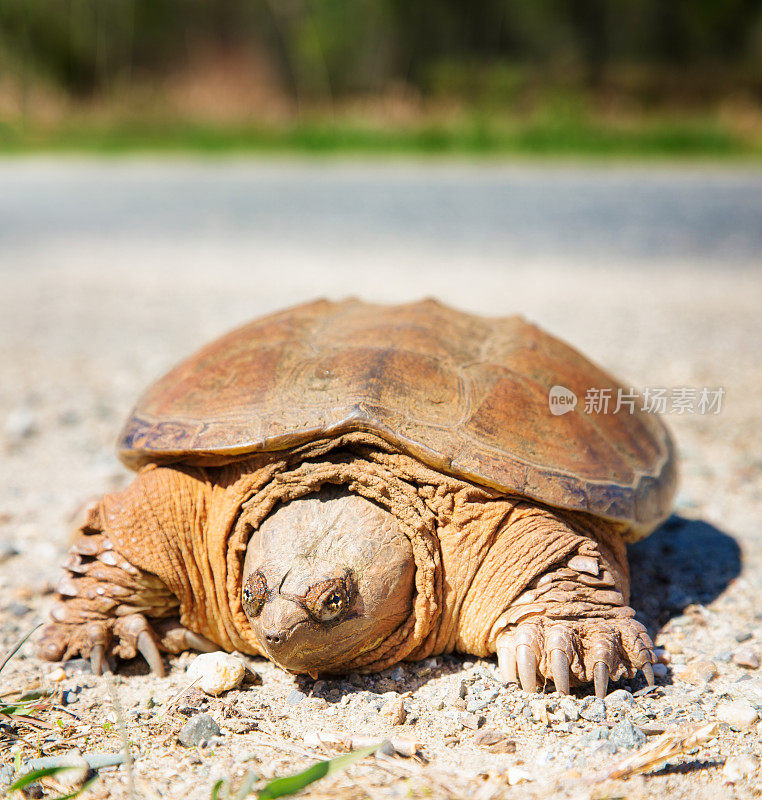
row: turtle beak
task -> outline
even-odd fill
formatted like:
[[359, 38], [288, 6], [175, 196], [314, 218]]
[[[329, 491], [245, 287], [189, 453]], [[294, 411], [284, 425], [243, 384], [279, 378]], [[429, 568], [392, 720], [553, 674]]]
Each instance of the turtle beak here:
[[276, 595], [272, 600], [266, 602], [258, 618], [259, 636], [261, 644], [273, 660], [286, 666], [288, 661], [295, 655], [298, 645], [293, 634], [297, 627], [309, 621], [307, 613], [296, 603]]
[[283, 668], [291, 672], [315, 676], [319, 672], [334, 671], [351, 649], [345, 641], [336, 636], [336, 628], [329, 633], [320, 629], [299, 604], [277, 594], [265, 604], [255, 623], [255, 628], [260, 644], [268, 657]]

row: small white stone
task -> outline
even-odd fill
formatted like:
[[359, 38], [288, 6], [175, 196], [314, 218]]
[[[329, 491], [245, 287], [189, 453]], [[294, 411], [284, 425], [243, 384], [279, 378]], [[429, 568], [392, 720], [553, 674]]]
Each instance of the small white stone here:
[[634, 696], [629, 691], [622, 689], [617, 689], [608, 694], [605, 699], [606, 705], [626, 704], [632, 705], [635, 701]]
[[533, 721], [541, 723], [547, 726], [549, 723], [547, 704], [545, 700], [540, 699], [530, 701], [531, 713]]
[[750, 727], [757, 721], [758, 715], [757, 711], [747, 700], [739, 700], [718, 705], [716, 710], [717, 718], [721, 721], [727, 723], [733, 730], [740, 731], [746, 730]]
[[668, 675], [668, 669], [666, 665], [662, 663], [657, 663], [652, 665], [653, 670], [655, 678], [659, 680], [663, 680]]
[[13, 443], [17, 443], [24, 439], [29, 438], [36, 430], [36, 422], [34, 414], [28, 408], [19, 408], [10, 412], [5, 420], [4, 427], [4, 432], [7, 439]]
[[566, 697], [560, 701], [560, 708], [566, 721], [569, 722], [576, 722], [581, 717], [575, 701], [571, 698]]
[[723, 775], [725, 782], [733, 784], [755, 774], [759, 767], [759, 761], [755, 756], [747, 754], [732, 756], [727, 759], [723, 768]]
[[66, 679], [66, 674], [63, 668], [57, 667], [47, 674], [47, 678], [52, 682], [60, 682]]
[[390, 725], [401, 725], [406, 721], [407, 713], [401, 697], [396, 697], [387, 701], [381, 708], [380, 713]]
[[245, 668], [241, 660], [230, 654], [221, 651], [199, 654], [191, 663], [187, 673], [189, 678], [196, 681], [195, 686], [209, 694], [216, 695], [237, 687], [241, 684], [245, 673]]
[[760, 668], [760, 659], [756, 652], [751, 648], [747, 647], [745, 648], [740, 648], [733, 654], [732, 658], [733, 662], [737, 665], [751, 670]]
[[529, 782], [533, 780], [533, 776], [528, 772], [520, 767], [516, 766], [509, 766], [505, 774], [506, 781], [511, 786], [526, 782]]

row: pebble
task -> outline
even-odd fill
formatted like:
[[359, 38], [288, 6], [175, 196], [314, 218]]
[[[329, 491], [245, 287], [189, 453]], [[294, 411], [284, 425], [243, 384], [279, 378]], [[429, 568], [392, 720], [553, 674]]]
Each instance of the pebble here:
[[757, 707], [762, 707], [762, 678], [755, 677], [748, 673], [744, 673], [735, 683], [732, 689], [733, 699], [746, 699], [753, 705]]
[[717, 706], [716, 713], [718, 719], [723, 722], [727, 723], [733, 730], [740, 731], [748, 729], [757, 721], [758, 715], [757, 711], [747, 700], [738, 700], [728, 703], [723, 703]]
[[750, 777], [756, 773], [760, 765], [759, 759], [752, 755], [748, 754], [733, 755], [727, 759], [723, 768], [723, 777], [726, 783], [733, 784], [746, 778]]
[[545, 725], [549, 724], [548, 710], [546, 701], [542, 699], [537, 699], [530, 702], [529, 706], [532, 720], [541, 723]]
[[32, 611], [31, 607], [23, 603], [17, 602], [13, 602], [6, 607], [9, 613], [16, 618], [20, 618]]
[[734, 634], [735, 642], [741, 643], [748, 640], [753, 637], [750, 631], [743, 630], [745, 631], [739, 631]]
[[513, 786], [522, 783], [534, 780], [533, 776], [529, 772], [522, 768], [517, 766], [509, 766], [505, 773], [505, 779], [509, 786]]
[[588, 721], [599, 722], [605, 720], [606, 716], [606, 709], [604, 701], [601, 699], [595, 699], [588, 707], [582, 711], [580, 716]]
[[81, 687], [78, 686], [74, 689], [67, 690], [62, 692], [61, 697], [61, 705], [66, 706], [73, 704], [77, 701], [79, 692], [81, 691]]
[[286, 697], [286, 703], [289, 705], [294, 706], [298, 704], [303, 701], [306, 697], [305, 693], [297, 689], [292, 689]]
[[389, 700], [382, 706], [380, 713], [390, 725], [402, 725], [405, 721], [407, 717], [407, 713], [403, 701], [401, 697], [397, 697]]
[[614, 725], [610, 732], [609, 738], [620, 748], [629, 749], [633, 749], [638, 748], [644, 745], [646, 741], [646, 737], [644, 733], [630, 722], [625, 720]]
[[88, 659], [78, 658], [74, 658], [64, 662], [63, 669], [68, 677], [69, 676], [80, 673], [92, 674], [92, 669], [90, 661]]
[[466, 683], [462, 680], [457, 680], [451, 685], [446, 697], [450, 703], [452, 703], [459, 699], [465, 698], [467, 689]]
[[493, 690], [485, 693], [480, 696], [473, 699], [466, 704], [466, 710], [471, 713], [481, 711], [488, 707], [499, 697], [499, 690]]
[[485, 748], [492, 752], [513, 753], [517, 750], [515, 741], [509, 739], [505, 733], [492, 729], [485, 729], [474, 737], [474, 744]]
[[758, 669], [760, 665], [760, 660], [758, 654], [751, 648], [747, 647], [745, 648], [741, 648], [735, 652], [732, 658], [733, 662], [737, 665], [749, 669]]
[[657, 722], [649, 723], [648, 722], [637, 726], [645, 736], [655, 736], [664, 734], [667, 728], [663, 723], [655, 723]]
[[625, 704], [632, 705], [635, 701], [632, 693], [624, 689], [617, 689], [606, 696], [605, 701], [606, 705], [613, 704], [613, 705], [625, 703]]
[[731, 661], [733, 657], [733, 654], [731, 650], [724, 650], [714, 654], [714, 661], [716, 662], [727, 663]]
[[32, 436], [36, 430], [36, 420], [34, 414], [28, 408], [19, 408], [10, 412], [6, 418], [4, 426], [4, 433], [7, 440], [12, 443], [17, 443]]
[[689, 663], [682, 671], [676, 674], [680, 680], [695, 685], [700, 685], [709, 683], [717, 677], [718, 673], [717, 667], [715, 663], [711, 661], [697, 661]]
[[9, 542], [0, 542], [0, 564], [11, 558], [19, 555], [19, 551], [14, 545]]
[[183, 726], [178, 735], [178, 740], [184, 747], [193, 747], [199, 745], [203, 742], [209, 741], [212, 737], [220, 735], [221, 730], [213, 718], [209, 714], [203, 713], [193, 717]]
[[587, 743], [608, 738], [610, 734], [610, 729], [605, 726], [597, 726], [592, 728], [589, 732], [582, 737], [583, 742]]
[[48, 673], [47, 677], [49, 681], [54, 682], [60, 682], [66, 679], [67, 676], [65, 670], [61, 667], [56, 667]]
[[198, 679], [195, 685], [208, 694], [216, 695], [237, 687], [241, 684], [245, 671], [244, 665], [240, 659], [230, 654], [219, 651], [210, 653], [204, 653], [196, 656], [187, 671], [188, 677], [193, 680]]
[[397, 755], [396, 751], [393, 744], [390, 740], [383, 740], [379, 746], [376, 752], [387, 757], [393, 757]]
[[570, 697], [564, 697], [560, 703], [560, 708], [563, 714], [565, 721], [570, 722], [576, 722], [580, 717], [580, 713], [574, 700]]
[[485, 715], [470, 713], [461, 714], [460, 721], [464, 728], [465, 727], [472, 730], [477, 730], [483, 726], [486, 720]]
[[659, 680], [663, 680], [667, 676], [668, 672], [668, 668], [666, 664], [661, 663], [657, 663], [652, 665], [653, 670], [655, 679]]

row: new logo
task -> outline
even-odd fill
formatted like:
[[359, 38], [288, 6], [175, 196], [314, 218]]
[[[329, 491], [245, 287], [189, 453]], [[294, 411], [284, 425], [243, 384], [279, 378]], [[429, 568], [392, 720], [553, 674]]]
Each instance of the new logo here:
[[565, 387], [560, 385], [555, 385], [550, 389], [548, 398], [549, 408], [552, 414], [558, 416], [562, 415], [574, 409], [577, 403], [577, 397], [572, 391]]

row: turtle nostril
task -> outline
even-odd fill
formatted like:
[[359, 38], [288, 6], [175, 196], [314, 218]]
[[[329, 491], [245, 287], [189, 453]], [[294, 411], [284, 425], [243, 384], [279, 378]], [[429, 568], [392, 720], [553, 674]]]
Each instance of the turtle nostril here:
[[265, 632], [265, 637], [266, 641], [270, 644], [279, 644], [283, 641], [285, 637], [279, 633], [273, 632]]

